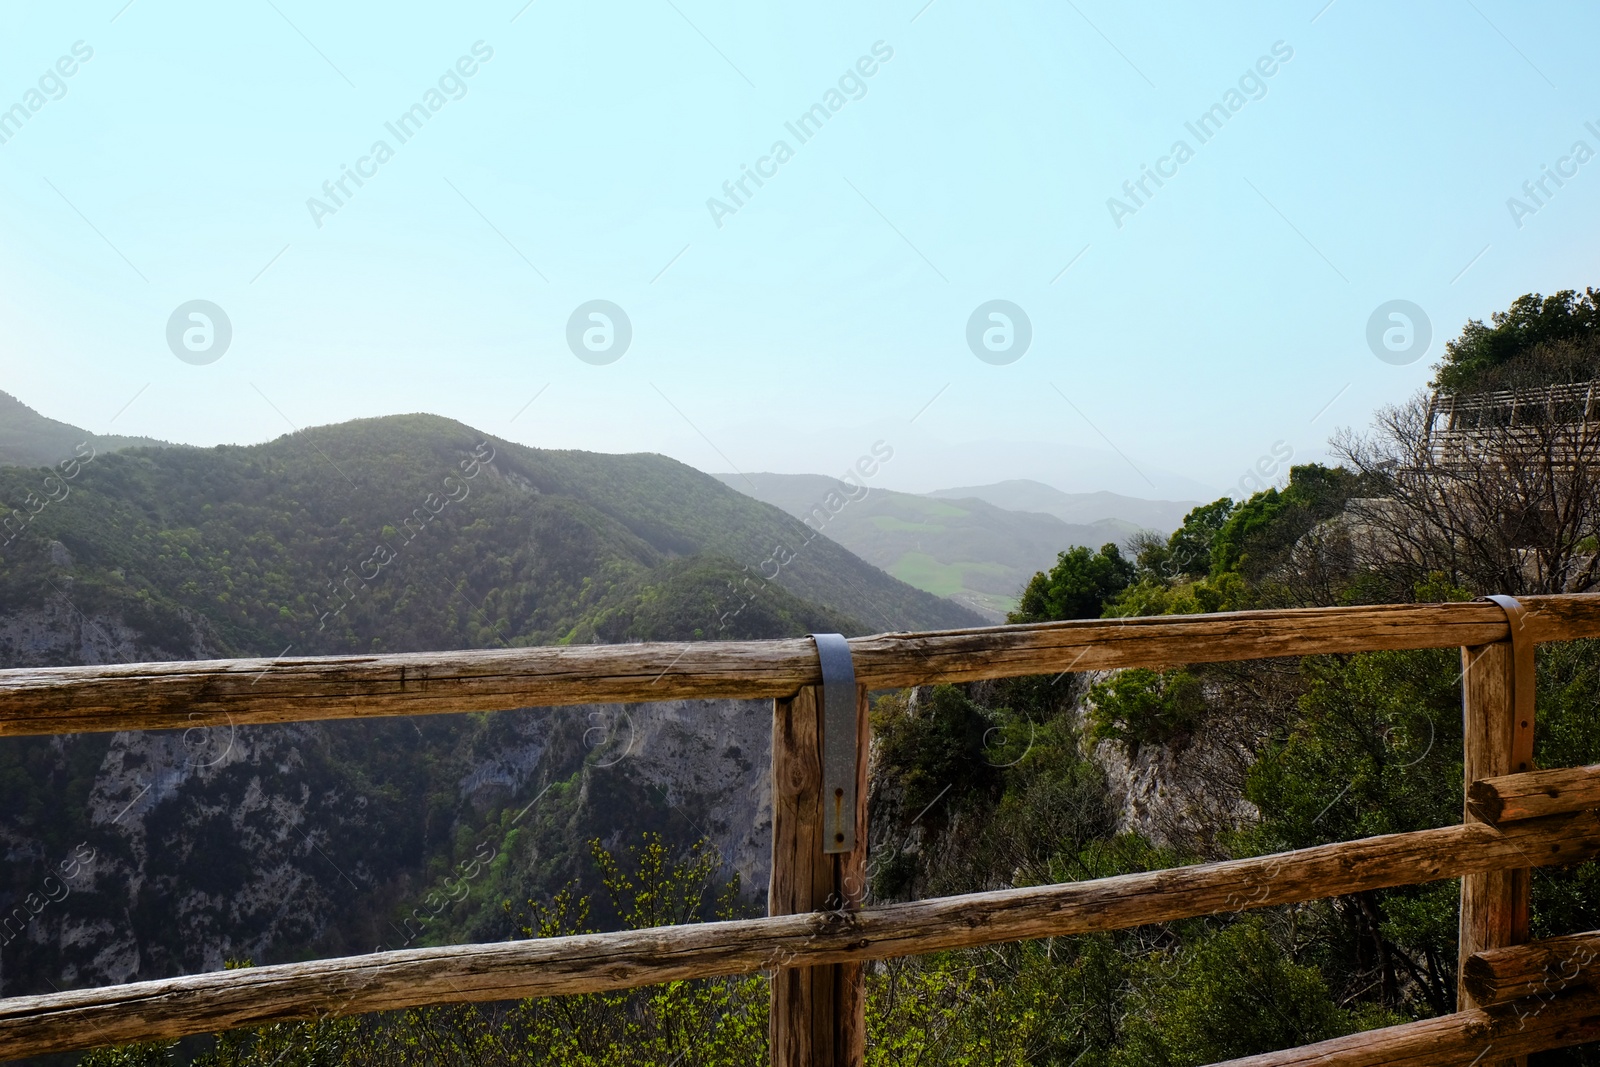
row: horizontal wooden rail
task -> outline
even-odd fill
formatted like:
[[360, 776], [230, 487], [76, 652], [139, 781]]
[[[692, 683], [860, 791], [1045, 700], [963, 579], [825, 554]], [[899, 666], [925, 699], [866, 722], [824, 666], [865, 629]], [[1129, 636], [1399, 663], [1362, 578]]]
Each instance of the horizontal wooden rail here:
[[1471, 824], [1364, 839], [1267, 856], [1072, 883], [925, 900], [853, 912], [824, 912], [603, 934], [402, 951], [247, 969], [0, 1000], [0, 1060], [134, 1040], [164, 1039], [282, 1021], [456, 1002], [504, 1000], [629, 988], [678, 980], [931, 953], [995, 943], [1094, 932], [1284, 904], [1509, 868], [1577, 863], [1600, 855], [1600, 814], [1586, 812], [1518, 822], [1505, 828]]
[[1288, 1050], [1230, 1060], [1212, 1067], [1467, 1067], [1525, 1056], [1533, 1053], [1600, 1040], [1600, 996], [1586, 993], [1552, 1000], [1533, 998], [1490, 1009], [1473, 1009], [1428, 1020], [1364, 1032]]
[[[0, 670], [0, 736], [249, 724], [689, 698], [783, 698], [822, 680], [811, 641], [795, 640], [574, 646], [283, 659], [256, 659]], [[1383, 605], [1064, 622], [923, 633], [891, 633], [850, 640], [858, 680], [873, 689], [1073, 671], [1144, 667], [1314, 654], [1482, 645], [1505, 640], [1510, 632], [1503, 610], [1490, 602], [1419, 605]], [[1536, 642], [1600, 636], [1600, 593], [1525, 598], [1527, 635]]]
[[1480, 1005], [1494, 1005], [1530, 996], [1550, 996], [1573, 987], [1594, 985], [1600, 977], [1600, 930], [1585, 933], [1549, 938], [1524, 944], [1483, 951], [1468, 958], [1463, 968], [1463, 983]]
[[1565, 812], [1600, 808], [1600, 765], [1525, 772], [1474, 781], [1468, 790], [1467, 805], [1471, 812], [1489, 823], [1501, 823]]

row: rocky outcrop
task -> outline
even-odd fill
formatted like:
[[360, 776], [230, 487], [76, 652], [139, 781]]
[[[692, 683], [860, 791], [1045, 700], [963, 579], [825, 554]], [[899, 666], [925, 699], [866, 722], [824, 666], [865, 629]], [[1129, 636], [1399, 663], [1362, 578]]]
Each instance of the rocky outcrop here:
[[[71, 598], [71, 578], [63, 578], [41, 605], [0, 614], [0, 667], [31, 667], [138, 662], [172, 658], [146, 641], [140, 630], [119, 615], [80, 611]], [[207, 659], [220, 657], [220, 644], [206, 619], [188, 612], [181, 613], [188, 632], [183, 636], [185, 658]]]
[[[424, 897], [437, 877], [427, 842], [448, 841], [462, 827], [504, 822], [503, 811], [523, 811], [522, 827], [536, 824], [566, 783], [579, 786], [548, 814], [557, 821], [526, 847], [542, 854], [517, 860], [526, 870], [505, 894], [543, 897], [569, 878], [574, 864], [552, 866], [551, 855], [583, 856], [589, 835], [613, 847], [636, 843], [639, 828], [655, 826], [679, 846], [705, 837], [755, 900], [764, 894], [770, 863], [770, 702], [719, 700], [527, 710], [470, 716], [0, 740], [0, 772], [25, 775], [36, 804], [0, 812], [0, 918], [14, 917], [0, 934], [0, 995], [111, 983], [221, 967], [229, 959], [269, 960], [364, 951], [385, 943], [399, 947], [391, 916]], [[81, 615], [63, 598], [0, 617], [0, 666], [139, 661], [158, 658], [135, 627], [116, 617]], [[76, 871], [65, 896], [34, 913], [28, 895], [81, 839], [95, 858]], [[195, 626], [192, 647], [198, 658], [215, 654], [203, 623]]]
[[[1254, 667], [1225, 668], [1241, 677], [1203, 675], [1206, 711], [1193, 728], [1165, 743], [1145, 743], [1132, 752], [1116, 741], [1093, 743], [1089, 753], [1103, 771], [1118, 833], [1137, 833], [1159, 847], [1176, 849], [1182, 855], [1208, 859], [1223, 859], [1229, 854], [1218, 838], [1258, 821], [1260, 811], [1244, 797], [1247, 776], [1269, 732], [1288, 720], [1294, 706], [1292, 693], [1272, 707], [1253, 687], [1239, 684]], [[1075, 710], [1081, 737], [1089, 738], [1089, 691], [1092, 684], [1110, 677], [1114, 672], [1096, 672], [1087, 678]]]

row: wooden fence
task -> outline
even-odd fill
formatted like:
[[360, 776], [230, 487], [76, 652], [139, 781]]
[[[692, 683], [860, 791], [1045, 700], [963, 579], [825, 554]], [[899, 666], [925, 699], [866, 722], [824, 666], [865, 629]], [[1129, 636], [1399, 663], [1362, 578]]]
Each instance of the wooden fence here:
[[[412, 654], [0, 670], [0, 736], [164, 729], [707, 697], [773, 698], [773, 870], [766, 918], [590, 935], [375, 953], [0, 1000], [0, 1059], [383, 1009], [615, 990], [690, 978], [772, 972], [771, 1056], [780, 1067], [860, 1065], [865, 1051], [863, 961], [1207, 916], [1449, 878], [1462, 879], [1459, 1010], [1455, 1014], [1235, 1061], [1239, 1065], [1511, 1064], [1532, 1052], [1600, 1039], [1600, 931], [1528, 942], [1528, 869], [1600, 858], [1600, 768], [1533, 769], [1533, 648], [1541, 642], [1600, 637], [1600, 595], [1565, 595], [1433, 605], [1396, 605], [1058, 623], [857, 638], [848, 642], [854, 667], [855, 848], [831, 853], [824, 841], [824, 690], [817, 649], [811, 640], [543, 648]], [[883, 688], [1073, 671], [1454, 646], [1462, 648], [1466, 778], [1462, 824], [1253, 858], [1093, 880], [865, 908], [867, 693]]]

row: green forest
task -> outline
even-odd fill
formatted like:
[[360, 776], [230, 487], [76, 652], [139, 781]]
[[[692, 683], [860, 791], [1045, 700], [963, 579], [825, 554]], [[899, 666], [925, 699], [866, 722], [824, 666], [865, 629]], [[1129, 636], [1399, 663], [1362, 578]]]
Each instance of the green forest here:
[[[1461, 655], [1447, 648], [1031, 678], [878, 694], [873, 709], [871, 900], [881, 902], [1096, 878], [1454, 824], [1462, 817]], [[1467, 600], [1481, 595], [1592, 591], [1600, 582], [1600, 444], [1592, 427], [1547, 426], [1546, 453], [1568, 458], [1540, 469], [1502, 462], [1512, 439], [1479, 434], [1472, 471], [1440, 465], [1428, 433], [1439, 399], [1600, 379], [1597, 292], [1523, 296], [1487, 323], [1471, 322], [1447, 347], [1431, 390], [1380, 412], [1372, 426], [1334, 438], [1335, 463], [1294, 466], [1285, 487], [1196, 507], [1173, 534], [1067, 551], [1023, 588], [1013, 622], [1359, 604]], [[1459, 883], [1444, 881], [1252, 912], [887, 962], [869, 967], [869, 1064], [1189, 1067], [1454, 1011]], [[422, 585], [421, 573], [367, 588], [314, 639], [302, 636], [331, 602], [306, 591], [360, 561], [357, 536], [318, 523], [316, 506], [248, 488], [281, 484], [283, 465], [310, 443], [236, 457], [197, 452], [163, 467], [149, 451], [96, 459], [73, 486], [106, 497], [105, 531], [61, 529], [52, 536], [128, 585], [80, 591], [166, 611], [154, 589], [182, 589], [180, 604], [211, 603], [222, 648], [272, 650], [300, 634], [310, 649], [403, 648], [441, 637], [480, 646], [507, 632], [526, 642], [717, 637], [709, 596], [735, 573], [719, 558], [666, 559], [667, 533], [649, 529], [655, 471], [639, 474], [623, 519], [562, 496], [505, 531], [490, 493], [438, 514], [486, 552], [450, 565], [472, 575], [472, 610]], [[408, 1064], [756, 1065], [766, 1057], [766, 978], [754, 976], [669, 984], [631, 992], [289, 1023], [202, 1041], [96, 1050], [84, 1067], [192, 1062], [212, 1067]], [[561, 870], [569, 887], [529, 900], [503, 867], [517, 846], [509, 807], [456, 834], [432, 870], [453, 900], [417, 944], [654, 926], [754, 914], [759, 910], [706, 843], [645, 828], [621, 838], [582, 833], [584, 853]], [[1537, 763], [1550, 767], [1600, 763], [1600, 643], [1582, 640], [1539, 649]], [[1227, 812], [1204, 809], [1153, 834], [1120, 831], [1113, 770], [1164, 753], [1213, 785]], [[1600, 929], [1600, 863], [1533, 872], [1533, 935]], [[862, 599], [800, 597], [771, 599], [737, 631], [763, 637], [827, 624], [876, 628]], [[580, 527], [607, 549], [526, 560], [524, 545], [561, 543]], [[557, 790], [603, 789], [602, 756], [589, 752]], [[1584, 1047], [1536, 1055], [1537, 1065], [1600, 1065], [1600, 1052]], [[434, 492], [439, 479], [418, 474], [398, 498]], [[542, 590], [562, 589], [560, 611], [529, 592], [535, 570]], [[344, 463], [381, 462], [351, 447], [326, 457]], [[297, 492], [345, 492], [335, 474]], [[460, 436], [446, 470], [479, 443]], [[134, 579], [133, 556], [155, 567]], [[0, 580], [22, 582], [17, 563]]]
[[[50, 598], [53, 541], [71, 558], [72, 601], [88, 615], [101, 608], [139, 616], [142, 630], [176, 655], [193, 639], [184, 612], [204, 614], [218, 653], [230, 655], [322, 654], [571, 642], [758, 637], [825, 627], [848, 632], [974, 624], [979, 618], [952, 603], [893, 581], [824, 539], [806, 543], [810, 531], [799, 522], [665, 456], [541, 451], [486, 438], [451, 420], [419, 415], [366, 420], [312, 430], [263, 445], [199, 449], [67, 450], [58, 470], [0, 467], [0, 498], [15, 502], [0, 540], [0, 597], [13, 606]], [[788, 566], [761, 567], [780, 545], [792, 550]]]

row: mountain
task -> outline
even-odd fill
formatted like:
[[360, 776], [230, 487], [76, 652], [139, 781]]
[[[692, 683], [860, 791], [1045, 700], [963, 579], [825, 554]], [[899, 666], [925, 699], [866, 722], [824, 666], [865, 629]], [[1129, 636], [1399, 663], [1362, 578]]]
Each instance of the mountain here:
[[1110, 521], [1128, 533], [1141, 529], [1153, 529], [1167, 535], [1182, 525], [1184, 515], [1201, 503], [1196, 501], [1147, 500], [1104, 491], [1085, 493], [1067, 493], [1038, 481], [1019, 479], [984, 485], [935, 490], [925, 495], [943, 499], [975, 498], [1004, 509], [1049, 514], [1068, 524], [1085, 524]]
[[102, 436], [41, 415], [8, 393], [0, 391], [0, 464], [30, 467], [52, 466], [85, 453], [76, 451], [79, 444], [87, 441], [98, 451], [110, 451], [138, 447], [172, 447], [165, 442], [143, 437]]
[[[784, 513], [664, 456], [547, 451], [506, 443], [446, 419], [414, 414], [312, 429], [257, 446], [100, 451], [49, 476], [36, 469], [0, 466], [0, 497], [14, 505], [0, 520], [0, 667], [415, 650], [573, 642], [778, 637], [814, 632], [966, 627], [983, 621], [966, 608], [900, 582]], [[546, 900], [570, 881], [594, 878], [588, 842], [629, 843], [652, 831], [678, 849], [705, 837], [752, 896], [763, 891], [769, 854], [771, 701], [681, 701], [278, 726], [0, 739], [0, 996], [192, 972], [245, 956], [259, 963], [510, 935], [504, 901]], [[64, 896], [51, 874], [69, 860], [80, 871]], [[48, 910], [30, 911], [42, 885], [56, 887]]]
[[220, 652], [239, 655], [314, 654], [601, 641], [703, 639], [790, 635], [820, 628], [855, 632], [971, 626], [983, 620], [959, 605], [901, 583], [778, 510], [732, 491], [713, 478], [666, 457], [538, 450], [496, 440], [448, 419], [412, 414], [307, 430], [264, 445], [104, 453], [82, 463], [66, 481], [47, 484], [38, 471], [0, 467], [0, 500], [41, 502], [12, 512], [0, 557], [0, 604], [39, 603], [55, 595], [43, 583], [53, 554], [74, 560], [72, 599], [79, 605], [148, 619], [145, 635], [177, 656], [190, 646], [188, 614], [205, 618]]
[[716, 475], [729, 485], [807, 522], [860, 557], [907, 583], [967, 605], [997, 623], [1015, 606], [1019, 592], [1036, 571], [1049, 569], [1060, 551], [1075, 545], [1099, 546], [1122, 541], [1133, 528], [1111, 520], [1071, 525], [1049, 514], [1008, 510], [976, 498], [940, 499], [872, 487], [868, 490], [824, 475], [758, 474]]

